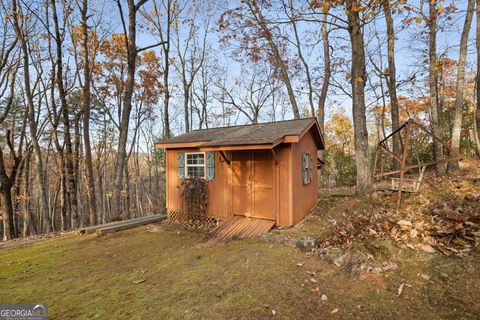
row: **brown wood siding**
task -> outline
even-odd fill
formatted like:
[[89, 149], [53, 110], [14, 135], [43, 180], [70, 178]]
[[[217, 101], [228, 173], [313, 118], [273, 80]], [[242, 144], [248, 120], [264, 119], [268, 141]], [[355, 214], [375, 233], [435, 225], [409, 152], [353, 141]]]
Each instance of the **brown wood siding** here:
[[289, 195], [291, 191], [290, 188], [290, 170], [291, 148], [290, 144], [283, 144], [275, 149], [275, 151], [278, 163], [276, 167], [276, 176], [277, 180], [276, 182], [277, 188], [276, 192], [277, 196], [277, 226], [290, 226], [290, 197]]
[[[310, 130], [298, 143], [292, 144], [292, 184], [291, 182], [292, 190], [292, 219], [291, 224], [294, 225], [303, 219], [304, 216], [309, 213], [312, 208], [316, 205], [318, 194], [318, 171], [314, 168], [317, 168], [317, 149], [313, 135]], [[306, 152], [312, 156], [313, 174], [313, 181], [306, 185], [304, 185], [302, 181], [302, 154]]]
[[[215, 180], [207, 182], [208, 188], [208, 201], [207, 212], [209, 215], [221, 218], [225, 218], [229, 216], [231, 211], [230, 205], [231, 191], [229, 179], [230, 175], [230, 169], [227, 163], [221, 157], [219, 152], [215, 152]], [[180, 152], [199, 152], [195, 149], [167, 149], [167, 175], [166, 179], [167, 187], [167, 198], [166, 205], [168, 210], [173, 211], [180, 211], [182, 207], [181, 199], [179, 193], [180, 180], [178, 177], [178, 162], [177, 157]]]
[[[318, 171], [313, 169], [313, 181], [307, 185], [302, 184], [302, 153], [307, 152], [312, 156], [313, 168], [317, 168], [317, 148], [313, 134], [309, 131], [298, 143], [282, 144], [275, 148], [277, 164], [274, 163], [271, 151], [255, 151], [258, 155], [254, 156], [253, 151], [237, 152], [226, 152], [229, 159], [235, 159], [235, 154], [244, 154], [249, 159], [244, 159], [240, 156], [246, 163], [236, 163], [232, 161], [230, 165], [221, 157], [220, 152], [215, 152], [215, 180], [208, 183], [209, 200], [207, 211], [209, 215], [225, 219], [237, 211], [245, 209], [255, 215], [255, 205], [258, 212], [263, 212], [258, 216], [275, 219], [277, 226], [292, 226], [299, 222], [316, 205], [317, 197]], [[166, 162], [167, 166], [166, 178], [167, 188], [166, 201], [167, 209], [173, 211], [181, 210], [182, 206], [179, 194], [178, 163], [177, 158], [179, 152], [197, 152], [196, 147], [186, 149], [168, 149]], [[241, 182], [244, 186], [249, 182], [244, 179], [234, 176], [234, 169], [245, 171], [250, 171], [253, 176], [248, 179], [256, 185], [252, 194], [253, 202], [247, 206], [250, 208], [242, 208], [249, 203], [245, 196], [238, 188]], [[252, 170], [246, 170], [249, 164]], [[266, 213], [271, 210], [271, 215]]]

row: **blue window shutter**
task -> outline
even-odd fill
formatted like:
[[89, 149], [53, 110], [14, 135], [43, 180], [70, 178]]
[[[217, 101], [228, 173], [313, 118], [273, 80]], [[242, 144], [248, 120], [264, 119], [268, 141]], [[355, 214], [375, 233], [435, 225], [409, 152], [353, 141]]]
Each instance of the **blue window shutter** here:
[[207, 181], [213, 181], [215, 178], [215, 152], [213, 151], [209, 151], [211, 152], [207, 152]]
[[309, 168], [310, 172], [309, 177], [309, 182], [312, 182], [313, 180], [313, 163], [312, 158], [309, 154], [308, 158], [309, 160]]
[[185, 162], [184, 153], [180, 152], [179, 154], [178, 152], [178, 158], [177, 156], [178, 164], [178, 178], [180, 179], [184, 179], [185, 175]]

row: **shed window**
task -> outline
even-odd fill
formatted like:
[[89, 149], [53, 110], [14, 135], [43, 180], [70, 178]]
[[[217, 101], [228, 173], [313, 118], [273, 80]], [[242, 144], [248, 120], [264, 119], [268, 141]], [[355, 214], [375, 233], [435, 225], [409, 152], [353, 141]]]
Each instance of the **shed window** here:
[[312, 166], [313, 166], [311, 155], [307, 153], [303, 153], [305, 154], [302, 154], [302, 181], [304, 185], [311, 183], [313, 180], [313, 170]]
[[186, 176], [189, 177], [198, 177], [205, 178], [205, 153], [186, 153], [185, 162], [185, 168]]

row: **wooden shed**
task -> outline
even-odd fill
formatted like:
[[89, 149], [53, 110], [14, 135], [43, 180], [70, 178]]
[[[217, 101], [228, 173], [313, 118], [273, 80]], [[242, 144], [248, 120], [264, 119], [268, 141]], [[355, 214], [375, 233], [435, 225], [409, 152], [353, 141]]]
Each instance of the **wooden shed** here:
[[324, 150], [324, 141], [316, 118], [304, 119], [198, 130], [187, 133], [156, 144], [156, 148], [166, 148], [166, 207], [170, 217], [182, 212], [182, 205], [178, 187], [182, 179], [191, 176], [199, 176], [207, 180], [208, 198], [207, 213], [209, 217], [220, 220], [236, 215], [271, 220], [278, 226], [292, 226], [299, 222], [316, 205], [318, 188], [318, 165], [317, 150]]

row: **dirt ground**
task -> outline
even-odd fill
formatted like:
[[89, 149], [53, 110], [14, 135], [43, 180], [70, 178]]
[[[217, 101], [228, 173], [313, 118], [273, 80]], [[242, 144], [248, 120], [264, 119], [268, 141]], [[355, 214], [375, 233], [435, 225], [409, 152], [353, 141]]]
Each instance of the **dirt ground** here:
[[[321, 197], [316, 211], [295, 228], [274, 230], [268, 236], [206, 246], [202, 241], [203, 232], [188, 230], [167, 223], [163, 223], [124, 231], [102, 237], [71, 235], [0, 249], [0, 303], [48, 303], [51, 319], [329, 319], [480, 319], [480, 256], [474, 243], [467, 241], [449, 246], [472, 249], [464, 253], [447, 255], [436, 249], [431, 254], [417, 247], [430, 237], [436, 241], [432, 248], [438, 248], [447, 239], [432, 231], [436, 225], [447, 220], [438, 209], [454, 211], [454, 206], [461, 207], [464, 219], [474, 219], [477, 207], [474, 196], [480, 194], [475, 181], [480, 175], [469, 163], [463, 167], [465, 177], [451, 176], [435, 183], [435, 188], [427, 184], [421, 193], [406, 197], [402, 211], [397, 213], [389, 209], [393, 197], [380, 195], [372, 204], [365, 199], [327, 196]], [[315, 252], [326, 248], [339, 254], [350, 253], [365, 257], [367, 263], [384, 267], [372, 272], [365, 269], [357, 272], [327, 259], [321, 259]], [[397, 239], [390, 232], [396, 221], [430, 219], [432, 214], [443, 218], [432, 221], [432, 230], [425, 228], [415, 238]], [[347, 225], [358, 214], [373, 215], [383, 222], [392, 220], [390, 227], [373, 227], [375, 233], [362, 223]], [[306, 237], [317, 239], [318, 243], [313, 250], [300, 250], [295, 245], [279, 243], [276, 239], [302, 239]], [[455, 240], [463, 234], [456, 232], [447, 235]], [[444, 192], [449, 184], [457, 193]], [[377, 220], [370, 217], [366, 220], [375, 224]]]

